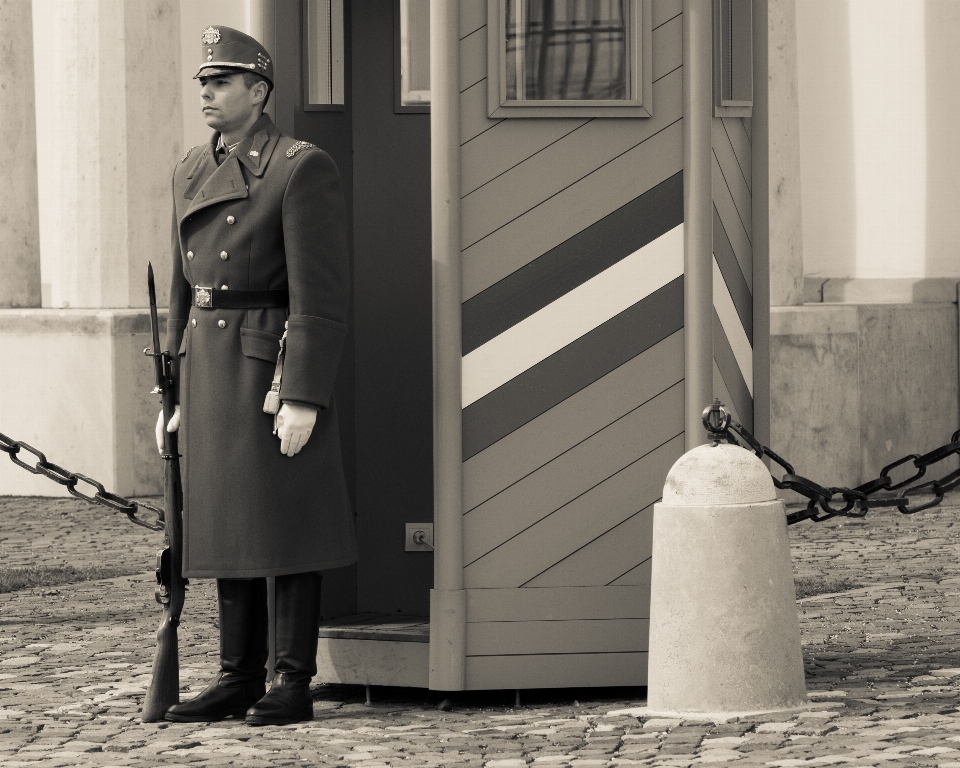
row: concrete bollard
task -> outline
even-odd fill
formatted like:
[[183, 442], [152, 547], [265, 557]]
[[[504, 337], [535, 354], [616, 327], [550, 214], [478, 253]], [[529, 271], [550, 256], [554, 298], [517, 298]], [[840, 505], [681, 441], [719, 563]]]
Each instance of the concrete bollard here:
[[655, 714], [725, 718], [802, 707], [806, 701], [798, 616], [783, 501], [777, 499], [770, 474], [755, 454], [727, 443], [697, 447], [681, 457], [668, 473], [661, 502], [654, 507], [648, 686], [648, 709]]

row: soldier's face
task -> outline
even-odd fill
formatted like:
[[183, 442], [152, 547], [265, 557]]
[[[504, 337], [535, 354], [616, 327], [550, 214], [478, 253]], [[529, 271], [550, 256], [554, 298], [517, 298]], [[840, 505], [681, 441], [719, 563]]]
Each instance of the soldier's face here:
[[232, 73], [200, 78], [202, 111], [205, 120], [208, 126], [223, 133], [229, 133], [234, 129], [240, 128], [250, 119], [256, 107], [254, 93], [256, 89], [247, 89], [241, 73]]

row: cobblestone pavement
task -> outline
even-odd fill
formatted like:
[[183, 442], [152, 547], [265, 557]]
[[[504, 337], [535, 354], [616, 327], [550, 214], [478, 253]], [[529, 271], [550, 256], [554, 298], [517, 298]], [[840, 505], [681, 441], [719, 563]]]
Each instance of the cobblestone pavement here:
[[[234, 720], [216, 724], [140, 724], [139, 706], [149, 678], [158, 613], [149, 571], [159, 535], [128, 524], [125, 519], [72, 500], [0, 498], [0, 565], [106, 563], [128, 567], [141, 575], [0, 595], [0, 766], [276, 766], [281, 765], [432, 766], [594, 766], [617, 765], [688, 766], [706, 763], [735, 763], [739, 766], [934, 766], [960, 768], [960, 586], [958, 505], [905, 518], [895, 511], [875, 511], [862, 521], [797, 524], [790, 529], [797, 575], [840, 577], [862, 585], [846, 592], [799, 601], [810, 707], [802, 711], [716, 723], [655, 718], [645, 714], [642, 688], [525, 692], [517, 709], [511, 691], [455, 694], [450, 712], [437, 708], [442, 695], [422, 690], [374, 689], [374, 704], [366, 707], [361, 687], [315, 686], [315, 721], [281, 728], [252, 728]], [[215, 603], [210, 581], [197, 581], [190, 590], [181, 633], [181, 682], [187, 695], [204, 687], [216, 664]]]

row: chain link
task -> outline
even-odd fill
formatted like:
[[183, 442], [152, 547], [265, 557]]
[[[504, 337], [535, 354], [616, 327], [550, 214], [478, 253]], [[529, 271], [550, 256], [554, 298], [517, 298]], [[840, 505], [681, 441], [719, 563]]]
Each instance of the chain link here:
[[[810, 479], [797, 474], [789, 463], [758, 441], [753, 435], [726, 412], [718, 399], [703, 411], [703, 423], [711, 437], [718, 443], [722, 440], [754, 452], [759, 458], [768, 458], [785, 471], [780, 480], [771, 472], [773, 483], [778, 489], [795, 491], [809, 500], [806, 509], [786, 515], [788, 524], [809, 520], [820, 522], [839, 516], [858, 518], [864, 517], [871, 508], [896, 507], [902, 514], [912, 514], [939, 505], [947, 493], [960, 485], [960, 470], [956, 470], [939, 479], [913, 485], [917, 481], [924, 477], [929, 467], [960, 454], [960, 429], [953, 433], [950, 442], [925, 454], [910, 454], [884, 467], [878, 477], [854, 488], [823, 486]], [[914, 471], [906, 480], [894, 482], [891, 472], [912, 462]], [[898, 491], [896, 496], [871, 496], [880, 491]]]
[[[72, 472], [61, 466], [48, 461], [43, 453], [29, 445], [0, 433], [0, 451], [6, 453], [12, 462], [35, 475], [42, 475], [66, 488], [68, 492], [77, 498], [126, 514], [131, 522], [154, 531], [164, 531], [164, 510], [144, 502], [130, 500], [107, 491], [101, 483], [84, 475]], [[138, 517], [139, 510], [149, 510], [156, 515], [156, 523], [152, 523]], [[80, 481], [96, 489], [96, 493], [88, 495], [77, 490], [77, 486]], [[23, 450], [37, 458], [33, 465], [23, 461], [17, 456]]]

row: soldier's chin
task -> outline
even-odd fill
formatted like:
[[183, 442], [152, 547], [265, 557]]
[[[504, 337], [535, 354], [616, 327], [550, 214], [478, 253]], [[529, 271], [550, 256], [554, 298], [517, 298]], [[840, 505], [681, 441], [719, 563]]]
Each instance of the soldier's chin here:
[[224, 122], [218, 112], [215, 111], [203, 112], [203, 117], [208, 127], [218, 129], [222, 128]]

